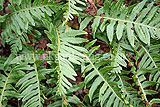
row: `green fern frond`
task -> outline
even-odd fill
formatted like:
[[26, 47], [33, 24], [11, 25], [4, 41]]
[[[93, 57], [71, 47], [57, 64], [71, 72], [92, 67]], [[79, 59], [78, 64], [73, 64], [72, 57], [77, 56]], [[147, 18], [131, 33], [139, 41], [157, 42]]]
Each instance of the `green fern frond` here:
[[154, 90], [144, 89], [150, 86], [153, 86], [157, 84], [157, 82], [153, 81], [147, 81], [145, 76], [143, 75], [147, 73], [151, 73], [151, 74], [157, 71], [157, 69], [149, 69], [151, 70], [145, 69], [140, 69], [136, 71], [133, 77], [135, 81], [139, 87], [140, 89], [141, 94], [142, 92], [142, 97], [141, 95], [142, 99], [146, 100], [145, 101], [147, 106], [150, 106], [150, 104], [147, 98], [147, 94], [148, 95], [158, 94], [158, 91]]
[[[157, 83], [159, 84], [158, 82], [150, 81], [147, 80], [145, 76], [145, 74], [149, 73], [153, 74], [158, 70], [156, 69], [140, 69], [136, 71], [136, 69], [131, 69], [131, 71], [124, 71], [119, 75], [118, 75], [120, 79], [119, 83], [125, 93], [123, 94], [128, 97], [125, 98], [130, 102], [132, 106], [140, 106], [145, 107], [146, 104], [146, 106], [151, 106], [149, 101], [147, 95], [151, 95], [158, 94], [158, 91], [149, 89], [146, 88], [153, 86], [152, 87], [156, 85]], [[130, 74], [128, 73], [133, 73], [132, 79], [127, 76], [126, 75]], [[134, 80], [134, 84], [133, 82], [132, 84], [127, 81], [131, 81], [129, 80]], [[135, 89], [135, 87], [137, 87], [138, 85], [138, 89]], [[145, 105], [142, 103], [145, 101]]]
[[64, 24], [65, 23], [68, 21], [73, 19], [73, 15], [79, 15], [78, 11], [82, 11], [82, 9], [76, 5], [80, 4], [85, 6], [85, 3], [83, 1], [77, 0], [67, 0], [67, 4], [65, 5], [68, 5], [63, 8], [67, 11], [64, 13], [65, 22], [64, 20]]
[[45, 32], [50, 40], [51, 40], [52, 44], [47, 44], [47, 46], [54, 50], [52, 52], [55, 59], [57, 65], [56, 69], [59, 76], [58, 83], [57, 82], [58, 88], [58, 89], [57, 93], [65, 96], [66, 92], [67, 93], [66, 89], [67, 89], [73, 85], [68, 81], [67, 77], [68, 78], [75, 81], [74, 75], [75, 76], [77, 76], [76, 71], [75, 73], [73, 64], [77, 64], [80, 65], [83, 60], [83, 59], [85, 56], [86, 55], [82, 53], [86, 53], [88, 51], [84, 48], [77, 45], [84, 42], [87, 42], [88, 40], [81, 38], [75, 36], [86, 34], [86, 32], [77, 30], [66, 30], [65, 27], [60, 26], [59, 28], [54, 27], [53, 24], [49, 23], [48, 24], [46, 20], [44, 23], [45, 23], [46, 27], [49, 31], [45, 30]]
[[[131, 51], [132, 52], [136, 54], [135, 61], [136, 59], [137, 69], [148, 69], [159, 68], [159, 60], [160, 56], [159, 58], [160, 47], [159, 47], [160, 45], [159, 44], [148, 46], [146, 46], [143, 44], [137, 39], [138, 42], [135, 44], [135, 48], [130, 47], [129, 45], [123, 44], [122, 47], [126, 49]], [[156, 73], [155, 71], [155, 74], [152, 73], [149, 78], [150, 81], [160, 82], [160, 81], [159, 77], [160, 73], [158, 70]], [[140, 61], [138, 65], [138, 60]]]
[[[160, 23], [159, 25], [160, 20], [160, 16], [159, 11], [158, 13], [159, 7], [157, 6], [153, 6], [154, 3], [149, 3], [145, 9], [145, 7], [147, 0], [143, 0], [143, 1], [134, 6], [128, 7], [128, 8], [123, 6], [122, 1], [115, 2], [110, 4], [111, 5], [105, 6], [103, 7], [105, 15], [104, 17], [100, 16], [94, 16], [95, 18], [100, 20], [102, 18], [104, 19], [103, 23], [98, 23], [100, 24], [95, 27], [99, 27], [102, 32], [104, 32], [106, 29], [107, 36], [109, 41], [112, 42], [114, 37], [114, 34], [116, 34], [117, 39], [120, 40], [124, 34], [124, 32], [125, 30], [127, 34], [127, 38], [132, 46], [134, 47], [135, 37], [135, 36], [139, 38], [143, 43], [150, 45], [150, 40], [151, 36], [153, 38], [157, 37], [160, 38], [159, 36], [160, 34]], [[107, 3], [103, 4], [106, 5], [107, 5]], [[115, 31], [116, 29], [116, 33], [114, 33]], [[96, 29], [98, 28], [93, 28]]]
[[72, 107], [70, 103], [74, 104], [79, 105], [82, 107], [86, 107], [80, 100], [78, 97], [74, 96], [68, 96], [68, 99], [60, 98], [62, 97], [57, 96], [56, 101], [53, 103], [47, 106], [48, 107], [61, 107], [65, 106]]
[[[131, 73], [132, 73], [135, 75], [131, 77], [135, 78], [134, 79], [135, 85], [139, 87], [139, 91], [141, 94], [141, 98], [145, 100], [147, 106], [151, 106], [151, 101], [150, 103], [147, 97], [147, 95], [159, 94], [157, 90], [159, 86], [159, 80], [160, 82], [159, 75], [160, 77], [159, 66], [159, 55], [160, 49], [159, 44], [150, 46], [146, 46], [143, 44], [137, 39], [136, 39], [137, 41], [134, 48], [126, 44], [123, 44], [122, 47], [128, 50], [132, 53], [136, 54], [135, 59], [135, 63], [137, 66], [137, 68], [133, 69], [131, 69]], [[151, 87], [156, 86], [155, 89], [156, 90], [147, 89], [147, 87]], [[149, 75], [148, 81], [146, 78], [145, 74]], [[124, 76], [124, 81], [126, 78], [126, 81], [128, 77]], [[130, 72], [128, 71], [127, 71], [125, 72]], [[128, 84], [129, 86], [129, 83]], [[133, 92], [133, 89], [132, 90]]]
[[[42, 106], [41, 101], [42, 100], [41, 95], [40, 85], [38, 69], [37, 68], [36, 61], [34, 53], [33, 52], [33, 57], [32, 57], [34, 65], [34, 69], [36, 71], [32, 72], [31, 72], [27, 74], [16, 83], [17, 88], [18, 87], [20, 86], [19, 90], [18, 90], [21, 95], [23, 96], [22, 99], [23, 102], [22, 107], [34, 107], [32, 106], [40, 107]], [[31, 70], [30, 68], [31, 71], [33, 68], [33, 66]]]
[[[14, 83], [24, 75], [25, 74], [21, 71], [24, 70], [30, 70], [30, 66], [25, 64], [20, 64], [16, 65], [18, 64], [15, 65], [15, 63], [11, 63], [14, 57], [15, 56], [11, 55], [10, 56], [3, 65], [4, 74], [0, 74], [1, 79], [0, 80], [0, 107], [6, 106], [7, 105], [3, 105], [3, 100], [4, 100], [8, 97], [12, 98], [14, 97], [19, 99], [22, 98], [22, 95], [18, 93], [18, 91], [13, 87], [11, 83]], [[6, 70], [8, 71], [5, 71]]]
[[[26, 44], [25, 43], [25, 38], [23, 36], [19, 36], [15, 34], [11, 34], [9, 39], [5, 41], [10, 44], [8, 45], [11, 45], [11, 52], [12, 54], [16, 54], [16, 52], [19, 52], [17, 51], [22, 50], [22, 43]], [[13, 37], [14, 37], [14, 38], [13, 39]], [[26, 37], [26, 39], [27, 39], [27, 38]]]
[[6, 58], [1, 56], [0, 57], [0, 70], [3, 70], [4, 68], [4, 64], [6, 60]]
[[[122, 93], [120, 88], [119, 88], [117, 83], [116, 82], [116, 76], [111, 75], [110, 71], [115, 67], [111, 66], [110, 65], [111, 60], [100, 59], [102, 60], [92, 62], [90, 58], [88, 56], [87, 59], [88, 60], [90, 64], [88, 65], [84, 71], [85, 73], [89, 73], [88, 74], [85, 78], [85, 82], [86, 84], [90, 82], [92, 80], [93, 83], [92, 84], [89, 91], [89, 97], [91, 102], [93, 99], [94, 94], [97, 89], [98, 89], [99, 97], [100, 98], [98, 98], [101, 105], [101, 107], [106, 106], [113, 106], [117, 107], [121, 106], [122, 107], [128, 104], [129, 104], [129, 102], [125, 100], [121, 97]], [[116, 104], [115, 102], [116, 99]], [[98, 88], [99, 87], [101, 88]]]
[[83, 82], [81, 83], [77, 85], [78, 84], [73, 85], [73, 87], [71, 87], [67, 90], [68, 94], [67, 92], [67, 97], [64, 98], [64, 96], [56, 96], [55, 93], [56, 95], [56, 91], [52, 91], [54, 92], [51, 94], [55, 95], [51, 98], [51, 99], [55, 101], [55, 102], [47, 106], [50, 107], [54, 107], [67, 106], [71, 107], [71, 104], [76, 104], [81, 106], [82, 107], [86, 107], [80, 100], [76, 95], [73, 95], [73, 92], [76, 92], [80, 90], [84, 87], [84, 83]]
[[[142, 45], [139, 46], [143, 46], [142, 47], [138, 53], [139, 53], [139, 55], [145, 54], [142, 56], [142, 58], [139, 65], [139, 69], [144, 69], [142, 68], [148, 69], [159, 68], [159, 63], [160, 59], [159, 61], [160, 56], [159, 55], [160, 49], [159, 45], [160, 47], [159, 43], [158, 45], [153, 45], [149, 47], [148, 48], [148, 49]], [[160, 73], [160, 72], [158, 69], [157, 72], [151, 73], [149, 79], [150, 81], [159, 82], [160, 82], [160, 77], [159, 79]], [[157, 84], [157, 89], [159, 85], [160, 84]]]
[[116, 43], [115, 42], [112, 48], [114, 48], [110, 50], [112, 51], [111, 55], [110, 55], [112, 60], [111, 65], [115, 67], [117, 68], [113, 68], [112, 72], [117, 73], [121, 73], [122, 69], [122, 65], [123, 67], [127, 67], [127, 64], [125, 60], [127, 59], [122, 48], [120, 47], [121, 45], [120, 41], [118, 44]]
[[6, 76], [2, 74], [0, 76], [1, 80], [0, 78], [0, 89], [1, 87], [0, 92], [0, 107], [3, 107], [3, 99], [4, 101], [7, 97], [11, 97], [20, 98], [22, 97], [12, 85], [10, 84], [9, 83], [10, 79], [9, 81], [12, 71], [10, 71], [10, 74], [9, 72], [7, 76]]
[[142, 103], [143, 101], [140, 96], [139, 94], [138, 96], [138, 92], [135, 88], [134, 89], [132, 85], [127, 82], [128, 81], [132, 79], [128, 77], [125, 75], [131, 73], [128, 71], [121, 71], [123, 72], [119, 75], [120, 74], [117, 74], [119, 78], [119, 79], [118, 83], [121, 88], [121, 90], [123, 93], [123, 95], [121, 96], [125, 97], [125, 98], [130, 104], [130, 106], [136, 107], [140, 106], [138, 107], [146, 106]]
[[[40, 2], [37, 0], [36, 0], [32, 3], [31, 4], [31, 0], [25, 1], [27, 0], [21, 0], [21, 2], [20, 4], [15, 6], [13, 5], [9, 5], [8, 8], [12, 11], [8, 15], [2, 16], [0, 20], [1, 20], [3, 27], [2, 25], [3, 30], [1, 34], [3, 41], [3, 43], [4, 45], [8, 38], [10, 38], [10, 41], [7, 42], [11, 44], [14, 44], [9, 42], [13, 40], [17, 37], [14, 36], [16, 36], [20, 38], [26, 39], [26, 33], [28, 32], [32, 32], [30, 27], [35, 26], [37, 21], [39, 21], [45, 18], [45, 14], [49, 16], [51, 16], [57, 12], [61, 7], [62, 9], [61, 4], [63, 3], [60, 3], [57, 1], [52, 0], [48, 2], [48, 0], [45, 0]], [[11, 46], [16, 48], [16, 50], [12, 48], [12, 50], [15, 50], [15, 53], [17, 49], [20, 49], [21, 51], [21, 48], [17, 47], [19, 45], [14, 45], [16, 46]], [[25, 43], [25, 42], [20, 40], [20, 39], [15, 40], [19, 43], [21, 42]], [[14, 34], [14, 35], [12, 34], [13, 32]]]

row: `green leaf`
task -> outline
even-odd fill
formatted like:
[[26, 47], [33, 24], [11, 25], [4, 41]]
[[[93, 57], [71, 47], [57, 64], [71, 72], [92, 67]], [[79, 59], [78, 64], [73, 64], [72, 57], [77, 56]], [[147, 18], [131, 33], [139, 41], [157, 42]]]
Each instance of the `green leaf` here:
[[[3, 8], [3, 5], [4, 1], [2, 0], [0, 2], [0, 12]], [[0, 22], [1, 22], [1, 21], [0, 20]]]
[[101, 79], [103, 78], [99, 77], [97, 78], [96, 78], [94, 83], [92, 85], [89, 91], [89, 95], [90, 101], [92, 101], [92, 97], [95, 91], [103, 80]]
[[71, 103], [76, 104], [81, 106], [82, 107], [86, 107], [80, 100], [78, 97], [74, 96], [70, 97], [69, 96], [68, 101]]
[[66, 37], [70, 36], [73, 37], [85, 34], [87, 34], [87, 32], [79, 30], [70, 30], [72, 31], [68, 31], [66, 32], [61, 34], [62, 37]]
[[8, 14], [7, 14], [3, 16], [0, 16], [0, 23], [4, 22], [8, 16]]
[[114, 25], [117, 23], [115, 21], [111, 21], [111, 24], [108, 25], [106, 31], [107, 32], [107, 36], [110, 42], [112, 42], [114, 33]]
[[157, 99], [155, 98], [150, 101], [152, 106], [154, 104], [159, 104], [160, 103], [160, 99]]
[[93, 24], [91, 25], [93, 34], [93, 38], [95, 39], [95, 34], [99, 25], [100, 21], [101, 18], [98, 17], [93, 20]]
[[120, 40], [123, 34], [124, 26], [125, 28], [124, 22], [119, 22], [118, 26], [117, 27], [116, 33], [118, 41], [119, 40]]
[[78, 6], [76, 5], [80, 4], [85, 6], [85, 3], [79, 0], [68, 0], [67, 3], [66, 7], [63, 8], [67, 11], [64, 13], [64, 16], [65, 20], [63, 24], [67, 22], [68, 21], [73, 19], [73, 15], [79, 15], [78, 11], [82, 11], [82, 9]]
[[86, 17], [80, 24], [80, 28], [78, 29], [82, 30], [87, 27], [87, 26], [89, 23], [93, 18], [94, 17]]

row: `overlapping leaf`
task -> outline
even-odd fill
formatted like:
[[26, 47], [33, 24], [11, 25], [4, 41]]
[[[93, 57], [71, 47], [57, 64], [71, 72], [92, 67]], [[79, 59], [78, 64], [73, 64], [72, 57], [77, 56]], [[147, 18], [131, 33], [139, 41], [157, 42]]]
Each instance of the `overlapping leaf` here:
[[[9, 10], [10, 8], [11, 13], [7, 14], [8, 15], [2, 16], [0, 18], [0, 22], [2, 22], [2, 28], [3, 30], [1, 34], [3, 40], [3, 44], [5, 44], [5, 42], [12, 44], [16, 44], [14, 45], [16, 46], [12, 46], [12, 48], [13, 52], [11, 53], [15, 53], [19, 50], [22, 50], [22, 48], [17, 46], [20, 44], [17, 44], [21, 42], [25, 43], [24, 40], [27, 39], [26, 33], [33, 31], [31, 27], [36, 25], [36, 21], [41, 20], [45, 17], [45, 14], [49, 16], [51, 16], [57, 12], [61, 7], [59, 2], [57, 1], [52, 0], [48, 2], [48, 0], [41, 1], [35, 0], [32, 4], [31, 2], [33, 1], [29, 0], [20, 0], [15, 7], [13, 4], [8, 6]], [[14, 49], [14, 47], [18, 48], [16, 49]], [[19, 37], [18, 38], [18, 39], [15, 38]], [[11, 40], [8, 40], [9, 39]], [[13, 43], [10, 43], [11, 42]]]
[[77, 64], [80, 65], [83, 60], [83, 59], [85, 56], [86, 55], [82, 53], [86, 53], [88, 51], [84, 48], [77, 45], [84, 42], [87, 42], [88, 40], [81, 38], [75, 36], [86, 34], [86, 32], [78, 30], [71, 30], [71, 31], [63, 29], [66, 28], [61, 26], [60, 25], [59, 29], [53, 26], [53, 24], [49, 24], [49, 22], [48, 21], [44, 21], [45, 25], [50, 25], [45, 27], [50, 31], [48, 31], [46, 30], [45, 32], [50, 40], [51, 40], [52, 44], [47, 44], [52, 50], [53, 48], [53, 55], [57, 64], [57, 71], [59, 76], [58, 85], [58, 92], [60, 95], [64, 95], [67, 93], [66, 90], [67, 89], [73, 85], [68, 81], [67, 77], [68, 78], [75, 81], [74, 75], [75, 76], [77, 76], [76, 71], [75, 73], [74, 68], [73, 64]]
[[79, 15], [79, 12], [77, 11], [82, 11], [82, 9], [78, 6], [76, 5], [80, 4], [85, 6], [85, 3], [83, 1], [79, 0], [67, 0], [67, 3], [64, 9], [67, 11], [64, 13], [65, 22], [64, 20], [64, 24], [65, 23], [68, 21], [73, 19], [74, 18], [73, 15]]
[[[159, 25], [160, 19], [160, 15], [158, 11], [160, 7], [152, 5], [154, 4], [153, 2], [148, 4], [146, 8], [147, 0], [144, 0], [136, 5], [135, 5], [128, 7], [128, 8], [123, 5], [121, 0], [117, 2], [112, 3], [106, 0], [104, 4], [105, 6], [103, 7], [105, 16], [103, 17], [99, 16], [95, 16], [95, 18], [93, 21], [99, 25], [97, 25], [93, 27], [97, 27], [93, 29], [97, 29], [98, 26], [102, 32], [106, 31], [107, 37], [110, 42], [112, 42], [115, 35], [117, 36], [115, 37], [119, 40], [126, 34], [127, 34], [127, 38], [132, 46], [134, 46], [135, 42], [135, 36], [139, 38], [143, 43], [150, 45], [150, 38], [154, 38], [156, 37], [160, 38], [160, 23]], [[97, 23], [96, 18], [98, 21], [98, 18], [102, 18], [104, 19], [103, 23]]]
[[[92, 101], [95, 94], [94, 93], [98, 92], [99, 96], [98, 98], [100, 103], [102, 107], [105, 106], [112, 106], [117, 107], [121, 106], [125, 106], [130, 103], [126, 103], [126, 100], [121, 97], [122, 92], [120, 92], [121, 90], [121, 88], [119, 88], [117, 83], [116, 82], [117, 80], [116, 75], [111, 75], [111, 70], [116, 67], [112, 66], [110, 66], [110, 62], [112, 62], [108, 59], [104, 59], [104, 58], [97, 60], [93, 60], [93, 63], [87, 56], [87, 60], [88, 60], [90, 64], [85, 67], [87, 68], [83, 71], [88, 74], [87, 75], [85, 78], [85, 82], [86, 84], [91, 83], [93, 83], [92, 84], [89, 91], [89, 95], [90, 101]], [[116, 99], [116, 103], [115, 101]], [[91, 81], [93, 82], [90, 82]]]
[[[16, 89], [11, 83], [14, 83], [19, 79], [23, 77], [25, 73], [21, 71], [24, 70], [31, 70], [30, 66], [25, 64], [20, 64], [16, 65], [18, 64], [15, 65], [15, 63], [11, 63], [11, 61], [12, 61], [14, 57], [13, 56], [15, 55], [12, 55], [4, 62], [3, 67], [4, 73], [2, 74], [0, 74], [1, 79], [0, 80], [0, 107], [2, 107], [6, 106], [7, 103], [3, 103], [4, 100], [8, 98], [7, 97], [13, 98], [14, 97], [19, 99], [22, 98], [22, 95], [18, 93], [18, 91]], [[6, 72], [6, 70], [8, 71], [10, 72]], [[14, 65], [14, 67], [11, 66]]]

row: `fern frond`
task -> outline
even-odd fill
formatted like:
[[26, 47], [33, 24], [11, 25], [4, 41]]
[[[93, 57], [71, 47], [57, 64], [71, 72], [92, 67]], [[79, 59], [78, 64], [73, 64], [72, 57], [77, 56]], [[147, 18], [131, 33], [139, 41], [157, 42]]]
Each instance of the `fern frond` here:
[[[11, 34], [9, 39], [5, 41], [10, 44], [8, 45], [11, 45], [11, 53], [14, 54], [20, 50], [22, 50], [22, 43], [26, 44], [25, 43], [25, 38], [23, 36], [19, 36], [15, 34]], [[14, 37], [14, 38], [13, 39], [13, 37]], [[26, 39], [27, 39], [27, 38], [26, 37]]]
[[[23, 38], [25, 41], [26, 37], [26, 33], [28, 32], [31, 32], [31, 26], [35, 26], [36, 25], [36, 21], [38, 21], [42, 20], [45, 16], [45, 14], [49, 16], [51, 16], [57, 12], [61, 7], [61, 3], [60, 3], [57, 1], [52, 0], [48, 2], [48, 0], [45, 0], [40, 2], [36, 0], [32, 3], [31, 4], [31, 0], [25, 1], [27, 0], [21, 0], [21, 2], [20, 4], [15, 6], [13, 5], [9, 5], [8, 7], [11, 11], [12, 12], [5, 16], [5, 21], [3, 15], [1, 21], [3, 26], [2, 27], [3, 30], [1, 34], [3, 41], [4, 41], [3, 43], [4, 45], [8, 38], [15, 40], [14, 39], [16, 38], [15, 35], [18, 37]], [[19, 39], [16, 40], [20, 43], [21, 41], [20, 39], [18, 40]], [[17, 49], [18, 49], [22, 50], [16, 46], [18, 45], [15, 45]], [[14, 35], [11, 34], [14, 33]], [[10, 41], [7, 42], [10, 43]], [[12, 50], [14, 50], [13, 48]]]
[[118, 43], [114, 43], [113, 48], [112, 50], [111, 48], [112, 54], [110, 55], [112, 60], [111, 65], [115, 67], [117, 68], [113, 68], [112, 72], [117, 73], [121, 73], [122, 69], [122, 65], [123, 67], [127, 67], [127, 63], [124, 61], [127, 59], [122, 48], [120, 47], [121, 43], [120, 42], [117, 44]]
[[[137, 68], [133, 70], [131, 68], [131, 70], [134, 75], [135, 76], [131, 76], [134, 78], [135, 85], [139, 87], [139, 91], [143, 94], [141, 94], [141, 98], [145, 100], [147, 106], [151, 106], [151, 101], [150, 103], [147, 97], [147, 95], [159, 94], [157, 90], [159, 86], [159, 80], [160, 82], [159, 75], [160, 77], [159, 66], [159, 59], [160, 45], [146, 46], [143, 44], [137, 39], [136, 39], [137, 41], [134, 48], [126, 44], [124, 45], [123, 43], [122, 47], [128, 50], [130, 50], [130, 52], [136, 54], [135, 58], [135, 62], [137, 66]], [[148, 89], [148, 87], [152, 87], [155, 86], [155, 90]], [[147, 80], [145, 74], [149, 75], [149, 77]], [[126, 81], [128, 77], [125, 76]]]
[[[159, 61], [160, 56], [159, 55], [160, 49], [159, 45], [160, 47], [159, 43], [158, 45], [153, 45], [148, 48], [148, 49], [142, 45], [141, 45], [142, 47], [140, 51], [138, 52], [140, 52], [139, 55], [143, 55], [141, 54], [145, 53], [142, 57], [142, 58], [139, 65], [139, 69], [144, 69], [142, 68], [148, 69], [159, 68], [159, 63], [160, 59]], [[160, 77], [160, 72], [158, 69], [157, 72], [151, 73], [149, 77], [149, 80], [152, 81], [156, 82], [160, 82], [160, 80], [159, 75]], [[157, 84], [157, 89], [159, 85], [160, 84]]]
[[[85, 78], [85, 82], [86, 84], [90, 82], [91, 81], [93, 82], [89, 91], [89, 95], [90, 101], [92, 101], [95, 91], [97, 92], [98, 90], [99, 97], [100, 98], [98, 98], [101, 105], [101, 107], [106, 106], [106, 105], [110, 107], [110, 106], [114, 106], [117, 107], [122, 106], [120, 107], [127, 106], [125, 105], [130, 103], [128, 101], [123, 99], [121, 96], [122, 93], [120, 88], [119, 88], [117, 83], [116, 82], [116, 76], [111, 75], [110, 71], [115, 67], [109, 65], [111, 61], [108, 59], [109, 60], [102, 59], [98, 61], [92, 62], [88, 56], [87, 59], [89, 62], [90, 63], [86, 68], [84, 72], [88, 73], [88, 74]], [[116, 100], [116, 103], [113, 102]], [[98, 88], [99, 87], [101, 88]]]
[[[150, 40], [151, 36], [153, 38], [157, 37], [160, 38], [159, 36], [160, 34], [160, 23], [159, 25], [160, 20], [160, 16], [159, 11], [158, 13], [159, 7], [157, 6], [153, 6], [154, 3], [149, 3], [145, 9], [145, 7], [147, 0], [143, 0], [143, 1], [139, 3], [133, 8], [133, 6], [129, 7], [128, 8], [123, 6], [122, 1], [120, 1], [112, 3], [109, 5], [106, 4], [108, 3], [103, 4], [108, 6], [106, 6], [103, 7], [105, 15], [104, 17], [100, 16], [96, 16], [94, 17], [98, 19], [103, 18], [104, 20], [102, 24], [100, 22], [99, 25], [96, 27], [100, 27], [100, 29], [103, 33], [106, 29], [107, 36], [109, 41], [112, 42], [114, 37], [114, 32], [116, 29], [116, 36], [118, 40], [120, 40], [124, 34], [123, 34], [125, 30], [127, 33], [127, 38], [132, 46], [134, 47], [135, 37], [136, 36], [144, 43], [150, 45]], [[98, 28], [93, 28], [96, 29]], [[137, 16], [138, 15], [140, 16]]]
[[0, 70], [3, 70], [4, 68], [4, 64], [6, 60], [6, 58], [1, 56], [0, 57]]
[[[27, 74], [16, 83], [17, 88], [19, 85], [20, 87], [18, 91], [21, 93], [22, 97], [23, 95], [22, 100], [23, 102], [22, 107], [34, 107], [32, 106], [40, 107], [42, 106], [41, 101], [42, 97], [41, 99], [40, 86], [39, 76], [38, 73], [39, 75], [37, 68], [36, 61], [34, 53], [33, 52], [33, 57], [32, 57], [34, 65], [34, 70], [36, 71], [32, 72], [31, 72]], [[33, 67], [32, 68], [33, 70]]]
[[80, 4], [85, 6], [85, 3], [83, 1], [77, 0], [67, 0], [67, 4], [65, 5], [68, 5], [64, 8], [66, 11], [64, 14], [65, 21], [63, 22], [66, 23], [68, 21], [73, 19], [73, 15], [79, 15], [78, 11], [82, 11], [82, 9], [76, 5]]
[[14, 56], [12, 54], [6, 61], [3, 66], [4, 67], [3, 71], [4, 69], [4, 74], [0, 74], [1, 79], [0, 80], [0, 107], [6, 106], [7, 105], [3, 105], [3, 100], [4, 100], [8, 97], [12, 98], [14, 97], [19, 99], [23, 96], [22, 95], [18, 93], [16, 89], [13, 87], [11, 83], [14, 83], [24, 75], [25, 74], [20, 71], [23, 70], [30, 70], [30, 66], [25, 64], [20, 64], [16, 65], [18, 64], [15, 65], [15, 63], [11, 63], [11, 60], [12, 62]]
[[[159, 58], [160, 47], [159, 47], [160, 45], [159, 44], [148, 46], [146, 46], [143, 44], [137, 39], [138, 42], [135, 44], [135, 48], [130, 47], [129, 45], [123, 44], [122, 47], [129, 50], [134, 53], [136, 54], [136, 59], [137, 69], [148, 69], [159, 68], [159, 60], [160, 56]], [[160, 73], [158, 70], [157, 73], [156, 71], [154, 75], [153, 73], [151, 74], [150, 75], [149, 80], [152, 81], [158, 82], [160, 81], [159, 77]], [[140, 61], [138, 65], [138, 61], [138, 60]]]
[[124, 75], [131, 73], [128, 71], [124, 71], [120, 74], [121, 75], [117, 74], [119, 78], [118, 85], [119, 83], [119, 87], [121, 87], [121, 92], [122, 90], [123, 94], [122, 96], [130, 103], [130, 106], [136, 107], [140, 106], [139, 107], [145, 106], [142, 102], [144, 101], [140, 99], [142, 98], [138, 95], [138, 91], [135, 89], [134, 89], [132, 85], [127, 82], [127, 80], [131, 80], [132, 79]]
[[54, 50], [52, 51], [55, 58], [56, 63], [57, 65], [57, 69], [56, 69], [59, 76], [58, 83], [58, 94], [66, 96], [64, 95], [68, 92], [65, 90], [72, 86], [72, 84], [68, 81], [67, 77], [68, 78], [75, 81], [74, 75], [75, 76], [77, 76], [76, 71], [75, 73], [73, 64], [77, 64], [80, 65], [83, 60], [83, 59], [85, 56], [86, 55], [82, 53], [86, 53], [88, 51], [84, 48], [77, 45], [84, 42], [87, 42], [88, 40], [81, 38], [75, 36], [86, 34], [86, 32], [77, 30], [69, 30], [71, 31], [64, 29], [66, 28], [61, 26], [58, 28], [54, 27], [52, 23], [47, 23], [47, 21], [43, 23], [45, 23], [46, 27], [49, 31], [46, 30], [45, 32], [50, 40], [51, 40], [52, 44], [47, 44], [47, 46]]
[[81, 83], [77, 85], [78, 84], [74, 85], [72, 86], [74, 87], [71, 87], [67, 90], [68, 94], [67, 92], [67, 97], [60, 96], [56, 96], [55, 93], [56, 95], [56, 91], [52, 91], [54, 92], [51, 94], [55, 95], [51, 98], [51, 99], [55, 101], [55, 102], [47, 106], [50, 107], [55, 107], [66, 106], [70, 106], [68, 107], [73, 106], [70, 104], [75, 104], [79, 105], [83, 107], [86, 107], [80, 100], [76, 95], [73, 95], [73, 92], [76, 92], [80, 90], [84, 87], [84, 83], [83, 82]]
[[12, 97], [19, 98], [23, 97], [19, 94], [18, 94], [17, 90], [10, 84], [9, 85], [9, 81], [12, 71], [10, 73], [9, 72], [7, 76], [6, 76], [2, 74], [0, 76], [1, 80], [0, 78], [0, 89], [1, 87], [0, 92], [0, 107], [3, 106], [3, 100], [7, 98], [8, 97]]
[[74, 95], [75, 96], [68, 96], [68, 98], [66, 99], [62, 98], [58, 96], [57, 97], [55, 102], [47, 106], [50, 107], [56, 107], [67, 106], [71, 107], [71, 104], [70, 103], [74, 104], [79, 105], [82, 107], [86, 107], [80, 100], [79, 98]]
[[141, 95], [142, 99], [146, 100], [145, 101], [147, 106], [150, 106], [150, 104], [147, 98], [147, 94], [148, 95], [158, 94], [158, 91], [154, 90], [144, 89], [150, 86], [153, 86], [157, 84], [157, 82], [153, 81], [147, 81], [145, 76], [143, 75], [147, 73], [151, 73], [151, 74], [157, 71], [157, 69], [149, 69], [151, 70], [145, 69], [140, 69], [136, 71], [134, 75], [134, 79], [138, 86], [139, 86], [140, 90], [141, 94], [142, 92], [142, 97]]

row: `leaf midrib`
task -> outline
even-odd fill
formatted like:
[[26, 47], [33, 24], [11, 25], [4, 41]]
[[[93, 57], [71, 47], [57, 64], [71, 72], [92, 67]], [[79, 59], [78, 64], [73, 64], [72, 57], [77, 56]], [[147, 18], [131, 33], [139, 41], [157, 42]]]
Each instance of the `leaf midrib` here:
[[6, 79], [3, 89], [1, 93], [0, 102], [0, 107], [2, 106], [3, 95], [5, 91], [6, 85], [7, 87], [8, 80], [10, 76], [10, 75], [12, 72], [11, 70], [10, 73], [9, 73], [7, 78]]
[[94, 16], [94, 17], [107, 19], [111, 20], [118, 21], [126, 23], [129, 23], [141, 26], [148, 28], [155, 29], [155, 30], [159, 30], [160, 32], [160, 28], [157, 28], [152, 26], [146, 25], [142, 23], [139, 23], [127, 20], [117, 19], [119, 18], [106, 17], [98, 16]]
[[40, 8], [49, 7], [56, 6], [54, 5], [41, 5], [43, 6], [33, 7], [21, 9], [17, 11], [13, 12], [10, 14], [8, 15], [10, 16], [14, 14], [15, 14], [25, 11], [32, 10]]
[[39, 105], [41, 105], [40, 98], [41, 100], [40, 95], [40, 84], [39, 80], [38, 76], [39, 78], [38, 73], [37, 66], [35, 62], [36, 62], [36, 60], [34, 54], [33, 52], [33, 54], [34, 66], [36, 74], [37, 81], [38, 87], [38, 92], [39, 90], [38, 94], [39, 100]]

